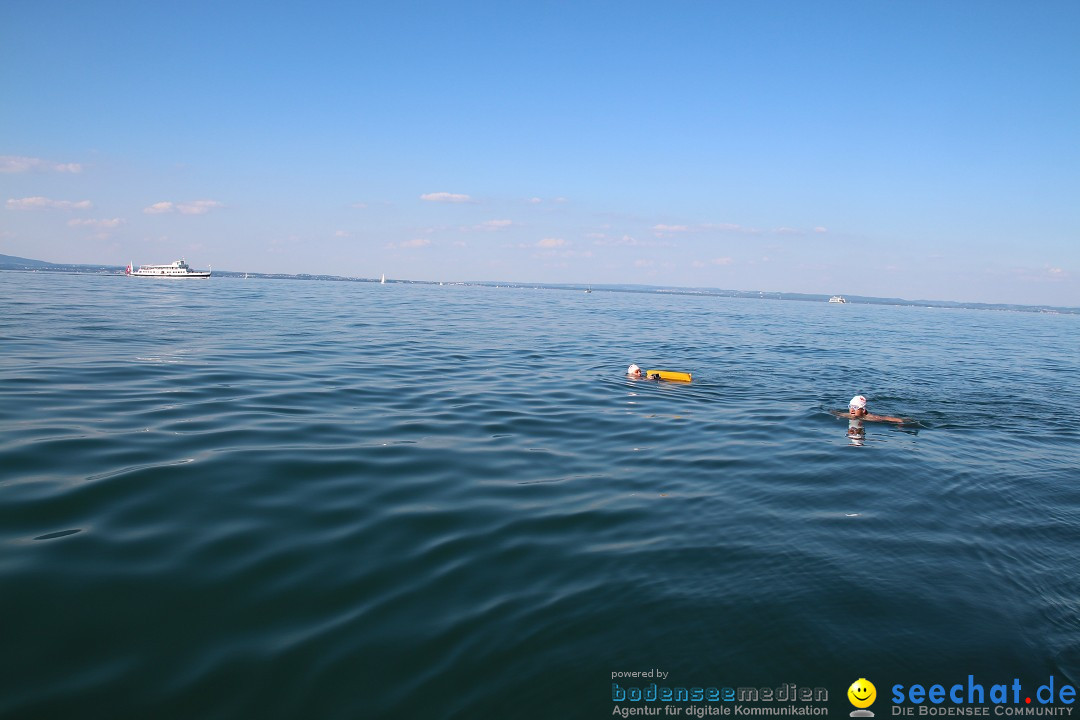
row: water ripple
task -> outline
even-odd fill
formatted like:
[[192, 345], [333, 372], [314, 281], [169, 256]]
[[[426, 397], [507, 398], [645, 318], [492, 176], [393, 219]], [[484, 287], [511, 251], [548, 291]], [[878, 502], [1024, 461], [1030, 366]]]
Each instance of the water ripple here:
[[[0, 287], [0, 549], [0, 614], [11, 619], [0, 669], [0, 716], [204, 717], [545, 717], [608, 714], [605, 672], [661, 664], [684, 682], [805, 682], [846, 688], [852, 658], [884, 677], [912, 675], [1080, 676], [1079, 578], [1072, 568], [1080, 530], [1075, 448], [1080, 430], [1063, 409], [1079, 404], [1076, 318], [1033, 315], [627, 294], [339, 283], [216, 280], [194, 287], [110, 277], [4, 273]], [[910, 427], [869, 424], [856, 444], [834, 414], [855, 393], [867, 394], [874, 410], [916, 418]], [[694, 372], [691, 385], [630, 380], [621, 375], [629, 363]], [[875, 352], [852, 357], [844, 340], [857, 332]]]

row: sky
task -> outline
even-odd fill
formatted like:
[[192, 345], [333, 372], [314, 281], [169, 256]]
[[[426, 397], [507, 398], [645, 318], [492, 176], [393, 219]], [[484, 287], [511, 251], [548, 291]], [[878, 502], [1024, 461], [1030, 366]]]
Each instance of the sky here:
[[800, 2], [278, 2], [11, 2], [0, 5], [0, 253], [62, 263], [163, 263], [183, 256], [196, 268], [446, 281], [489, 280], [527, 283], [636, 284], [1080, 307], [1080, 4], [1071, 0], [1022, 3], [991, 0]]

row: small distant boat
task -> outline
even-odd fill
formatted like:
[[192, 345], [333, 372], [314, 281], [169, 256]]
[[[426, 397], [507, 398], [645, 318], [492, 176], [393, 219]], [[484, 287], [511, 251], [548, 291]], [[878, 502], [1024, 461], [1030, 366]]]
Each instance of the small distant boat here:
[[832, 296], [827, 302], [832, 303], [840, 304], [847, 303], [847, 300], [842, 296]]
[[384, 272], [381, 276], [380, 284], [385, 284], [386, 282], [386, 277]]
[[591, 288], [587, 288], [585, 291], [586, 294], [592, 293], [592, 289]]
[[205, 271], [192, 270], [184, 258], [170, 264], [164, 265], [143, 265], [135, 270], [130, 262], [125, 271], [127, 275], [138, 277], [173, 278], [207, 278], [211, 276], [212, 268]]

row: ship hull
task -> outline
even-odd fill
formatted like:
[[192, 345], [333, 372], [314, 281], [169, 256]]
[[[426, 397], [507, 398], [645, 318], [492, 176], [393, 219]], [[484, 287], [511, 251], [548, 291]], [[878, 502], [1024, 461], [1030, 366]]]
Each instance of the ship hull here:
[[127, 273], [132, 277], [144, 277], [162, 279], [189, 279], [193, 278], [200, 279], [205, 279], [211, 277], [211, 272], [193, 272], [182, 274], [175, 274], [133, 271], [135, 272]]

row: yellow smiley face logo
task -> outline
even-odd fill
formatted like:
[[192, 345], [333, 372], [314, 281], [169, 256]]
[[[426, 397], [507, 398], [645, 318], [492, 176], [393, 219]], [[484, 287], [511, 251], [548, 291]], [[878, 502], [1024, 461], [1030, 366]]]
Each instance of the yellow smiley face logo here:
[[857, 708], [866, 708], [873, 704], [876, 698], [876, 689], [874, 685], [864, 678], [860, 678], [851, 685], [848, 690], [848, 697], [850, 702]]

